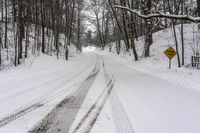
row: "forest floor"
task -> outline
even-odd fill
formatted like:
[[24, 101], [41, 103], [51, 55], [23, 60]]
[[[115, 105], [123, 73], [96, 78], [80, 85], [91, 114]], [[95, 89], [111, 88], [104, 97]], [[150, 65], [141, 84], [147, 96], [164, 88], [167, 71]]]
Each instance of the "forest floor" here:
[[[170, 31], [166, 30], [155, 34], [154, 39], [155, 43], [152, 48], [153, 53], [150, 58], [141, 60], [138, 62], [133, 62], [133, 57], [125, 54], [118, 55], [105, 51], [103, 52], [89, 47], [81, 56], [71, 57], [69, 62], [61, 59], [59, 60], [52, 56], [42, 55], [37, 58], [33, 58], [26, 64], [6, 70], [0, 71], [0, 133], [55, 133], [59, 132], [64, 133], [81, 133], [85, 132], [98, 133], [200, 133], [200, 103], [200, 74], [199, 70], [191, 68], [177, 68], [176, 57], [172, 63], [172, 69], [168, 69], [168, 61], [163, 52], [170, 44], [166, 38], [170, 38]], [[191, 40], [191, 25], [186, 25], [188, 33], [184, 34], [189, 37], [185, 38], [188, 48]], [[192, 53], [187, 47], [186, 55], [186, 63], [188, 63]]]

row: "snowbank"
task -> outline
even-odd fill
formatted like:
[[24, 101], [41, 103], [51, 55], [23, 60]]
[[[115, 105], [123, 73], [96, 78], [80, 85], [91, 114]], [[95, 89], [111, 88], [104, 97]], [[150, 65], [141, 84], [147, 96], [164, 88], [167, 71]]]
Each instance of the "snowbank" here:
[[[153, 34], [153, 38], [154, 42], [151, 48], [151, 57], [144, 59], [140, 58], [138, 62], [134, 62], [134, 58], [131, 51], [129, 52], [131, 53], [123, 52], [118, 56], [124, 59], [129, 60], [129, 66], [133, 68], [150, 74], [154, 76], [156, 76], [177, 84], [183, 87], [195, 90], [200, 92], [200, 70], [189, 67], [185, 67], [179, 68], [177, 66], [177, 55], [172, 61], [172, 69], [169, 70], [168, 66], [169, 62], [168, 58], [167, 58], [163, 52], [170, 46], [175, 48], [174, 42], [173, 33], [171, 28], [162, 31], [156, 32], [158, 33]], [[197, 29], [195, 24], [185, 24], [184, 27], [185, 52], [185, 66], [189, 65], [191, 62], [191, 56], [194, 55], [194, 50], [197, 49], [196, 45], [199, 41], [200, 32]], [[139, 56], [140, 57], [143, 55], [143, 50], [144, 38], [140, 38], [136, 43]], [[179, 49], [181, 49], [180, 27], [180, 25], [179, 24], [176, 28], [177, 36], [178, 34]], [[116, 53], [115, 43], [112, 43], [112, 51], [110, 54], [117, 56]], [[104, 51], [105, 55], [109, 53], [109, 48], [108, 48]], [[124, 46], [121, 47], [124, 49]]]

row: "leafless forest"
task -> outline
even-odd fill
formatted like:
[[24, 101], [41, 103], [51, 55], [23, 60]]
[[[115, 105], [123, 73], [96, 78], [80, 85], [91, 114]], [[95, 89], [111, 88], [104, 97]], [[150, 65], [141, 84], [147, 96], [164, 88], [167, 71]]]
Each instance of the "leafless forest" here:
[[[183, 31], [184, 27], [183, 24], [192, 22], [197, 23], [200, 21], [200, 0], [93, 0], [89, 1], [79, 0], [0, 0], [0, 66], [13, 65], [17, 66], [26, 58], [29, 56], [41, 53], [51, 54], [56, 54], [58, 59], [63, 54], [66, 60], [68, 60], [68, 47], [73, 43], [80, 51], [83, 45], [95, 45], [104, 49], [104, 47], [109, 45], [110, 42], [116, 42], [117, 51], [118, 55], [121, 51], [121, 41], [124, 41], [127, 51], [132, 51], [134, 55], [135, 61], [139, 60], [135, 44], [135, 40], [142, 36], [145, 36], [144, 53], [144, 57], [149, 57], [150, 53], [150, 48], [153, 42], [152, 33], [169, 27], [173, 27], [177, 53], [178, 57], [178, 66], [181, 67], [184, 63], [184, 56], [184, 46]], [[181, 31], [182, 41], [179, 45], [176, 36], [175, 25], [181, 24]], [[93, 25], [94, 27], [92, 31], [87, 29], [86, 21]], [[60, 36], [64, 36], [64, 41], [60, 41]], [[179, 47], [182, 47], [181, 51], [179, 55]]]

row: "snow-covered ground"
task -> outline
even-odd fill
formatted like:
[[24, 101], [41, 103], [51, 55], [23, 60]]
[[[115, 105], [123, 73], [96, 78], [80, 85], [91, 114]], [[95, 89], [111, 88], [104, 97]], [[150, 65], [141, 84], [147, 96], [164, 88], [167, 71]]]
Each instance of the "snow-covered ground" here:
[[[117, 132], [121, 133], [128, 132], [145, 133], [149, 132], [156, 133], [196, 133], [200, 132], [199, 124], [200, 122], [200, 118], [198, 113], [200, 108], [199, 102], [200, 88], [200, 70], [189, 67], [184, 67], [191, 63], [191, 57], [194, 53], [192, 49], [197, 49], [196, 45], [199, 41], [200, 32], [196, 29], [196, 25], [190, 24], [184, 25], [185, 52], [185, 61], [186, 65], [181, 68], [177, 68], [177, 56], [172, 61], [172, 69], [168, 69], [168, 59], [163, 53], [167, 48], [171, 46], [175, 48], [173, 36], [171, 29], [167, 29], [154, 34], [154, 43], [151, 49], [151, 58], [143, 59], [137, 62], [134, 62], [134, 57], [129, 55], [129, 53], [123, 53], [117, 56], [115, 51], [109, 52], [109, 48], [103, 52], [98, 51], [104, 58], [108, 70], [117, 80], [114, 86], [114, 90], [104, 107], [94, 127], [91, 131], [94, 133], [109, 132]], [[137, 43], [137, 47], [140, 56], [144, 53], [141, 50], [143, 41], [141, 38]], [[178, 35], [178, 40], [180, 45], [180, 28], [178, 25], [176, 28]], [[115, 50], [115, 44], [113, 44], [113, 50]]]
[[[83, 80], [84, 80], [94, 65], [93, 61], [95, 57], [87, 55], [82, 57], [72, 58], [70, 62], [66, 62], [65, 60], [57, 60], [56, 57], [52, 57], [43, 55], [27, 65], [23, 65], [18, 67], [0, 72], [0, 106], [1, 110], [0, 115], [0, 127], [1, 125], [0, 131], [1, 133], [6, 132], [8, 133], [13, 132], [19, 133], [28, 131], [29, 129], [43, 117], [47, 115], [49, 111], [53, 109], [58, 103], [75, 90], [77, 85]], [[3, 119], [7, 117], [11, 117], [7, 119]]]
[[[97, 133], [103, 133], [107, 132], [112, 133], [200, 133], [200, 85], [199, 81], [200, 77], [200, 72], [196, 69], [183, 67], [179, 69], [176, 63], [176, 58], [173, 60], [172, 69], [168, 70], [168, 60], [162, 52], [170, 45], [173, 46], [173, 41], [170, 29], [168, 29], [154, 34], [154, 43], [152, 47], [152, 53], [150, 58], [144, 59], [137, 62], [133, 62], [133, 57], [126, 54], [116, 55], [115, 52], [110, 53], [106, 51], [102, 52], [92, 47], [85, 48], [83, 55], [71, 58], [68, 62], [62, 59], [58, 60], [54, 57], [43, 55], [31, 60], [26, 64], [0, 72], [0, 133], [25, 133], [31, 130], [31, 133], [45, 132], [80, 133], [86, 132]], [[185, 33], [186, 47], [186, 64], [190, 63], [190, 57], [193, 53], [190, 47], [191, 46], [193, 29], [191, 24], [187, 24]], [[48, 118], [53, 118], [45, 123]], [[139, 46], [142, 42], [137, 42]]]
[[[138, 62], [134, 62], [134, 58], [133, 55], [129, 57], [129, 53], [123, 53], [118, 56], [119, 55], [116, 56], [129, 61], [126, 64], [133, 68], [138, 70], [149, 74], [177, 84], [185, 88], [192, 89], [200, 92], [200, 71], [197, 69], [193, 68], [192, 69], [190, 65], [191, 61], [191, 56], [194, 55], [194, 50], [198, 51], [197, 48], [199, 45], [197, 46], [198, 43], [200, 43], [200, 33], [197, 28], [197, 24], [185, 24], [184, 26], [184, 30], [185, 52], [185, 66], [184, 66], [180, 68], [177, 67], [177, 56], [174, 56], [176, 57], [172, 59], [172, 69], [168, 69], [169, 63], [169, 59], [165, 56], [164, 52], [168, 47], [172, 47], [175, 49], [173, 33], [171, 28], [160, 31], [154, 34], [153, 33], [153, 38], [154, 42], [151, 48], [151, 56], [150, 58], [142, 59]], [[144, 38], [140, 38], [139, 41], [136, 42], [139, 55], [140, 56], [142, 56], [143, 52], [143, 50], [142, 52], [144, 42]], [[180, 52], [181, 50], [180, 25], [179, 27], [179, 24], [176, 28]], [[112, 55], [116, 55], [115, 48], [115, 44], [113, 44], [113, 48]], [[110, 54], [108, 49], [103, 53], [106, 54]], [[181, 51], [180, 54], [181, 56]]]
[[[15, 49], [16, 39], [15, 35], [16, 30], [13, 24], [9, 24], [8, 27], [8, 37], [9, 39], [7, 41], [8, 49], [3, 48], [1, 52], [2, 60], [0, 68], [0, 70], [8, 69], [14, 67], [15, 55]], [[29, 28], [30, 32], [28, 35], [29, 39], [28, 44], [27, 54], [27, 58], [24, 57], [25, 55], [25, 46], [26, 41], [24, 39], [23, 42], [23, 53], [22, 51], [23, 57], [20, 61], [22, 65], [23, 64], [30, 60], [32, 60], [33, 56], [39, 56], [41, 52], [41, 49], [36, 49], [36, 48], [39, 43], [39, 42], [35, 40], [35, 36], [36, 37], [34, 29], [35, 29], [35, 25], [31, 25]], [[50, 55], [56, 55], [56, 49], [54, 45], [53, 46], [54, 40], [54, 38], [52, 34], [47, 36], [45, 36], [45, 49], [47, 50], [44, 52]], [[60, 57], [58, 58], [65, 58], [65, 44], [66, 38], [64, 34], [60, 34], [59, 37], [60, 51], [59, 55]], [[76, 46], [75, 46], [72, 42], [70, 46], [68, 46], [69, 50], [68, 56], [71, 57], [81, 54], [80, 50], [78, 50]], [[4, 42], [5, 37], [2, 37], [2, 42]], [[4, 27], [4, 24], [1, 24], [1, 27]], [[47, 32], [52, 32], [49, 28], [49, 31]], [[4, 28], [2, 28], [3, 30], [4, 30]], [[47, 30], [46, 28], [45, 30]]]
[[[175, 133], [196, 133], [200, 132], [200, 128], [199, 126], [200, 120], [200, 116], [198, 112], [200, 111], [199, 97], [200, 93], [177, 85], [172, 82], [167, 81], [149, 74], [139, 71], [127, 65], [127, 61], [120, 60], [116, 57], [110, 56], [104, 56], [105, 64], [106, 68], [110, 74], [113, 74], [116, 80], [114, 87], [117, 96], [112, 96], [111, 94], [110, 100], [116, 97], [120, 98], [117, 106], [116, 103], [111, 102], [111, 107], [113, 111], [112, 115], [106, 117], [113, 117], [116, 123], [114, 129], [116, 130], [113, 132], [118, 132], [122, 133], [124, 132], [131, 133], [133, 130], [128, 128], [133, 128], [136, 133]], [[126, 127], [130, 122], [132, 126]], [[103, 120], [100, 124], [104, 123]]]

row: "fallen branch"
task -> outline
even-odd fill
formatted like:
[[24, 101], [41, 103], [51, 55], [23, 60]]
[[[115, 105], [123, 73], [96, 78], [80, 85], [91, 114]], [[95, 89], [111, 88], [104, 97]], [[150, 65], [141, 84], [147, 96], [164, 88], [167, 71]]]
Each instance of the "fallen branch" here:
[[181, 15], [169, 14], [165, 14], [160, 12], [147, 15], [144, 15], [137, 11], [129, 8], [127, 7], [116, 5], [113, 7], [116, 8], [127, 10], [131, 12], [132, 13], [133, 13], [139, 17], [143, 18], [144, 19], [159, 18], [165, 18], [174, 19], [185, 20], [190, 21], [196, 23], [200, 23], [200, 17], [194, 17], [187, 15]]

